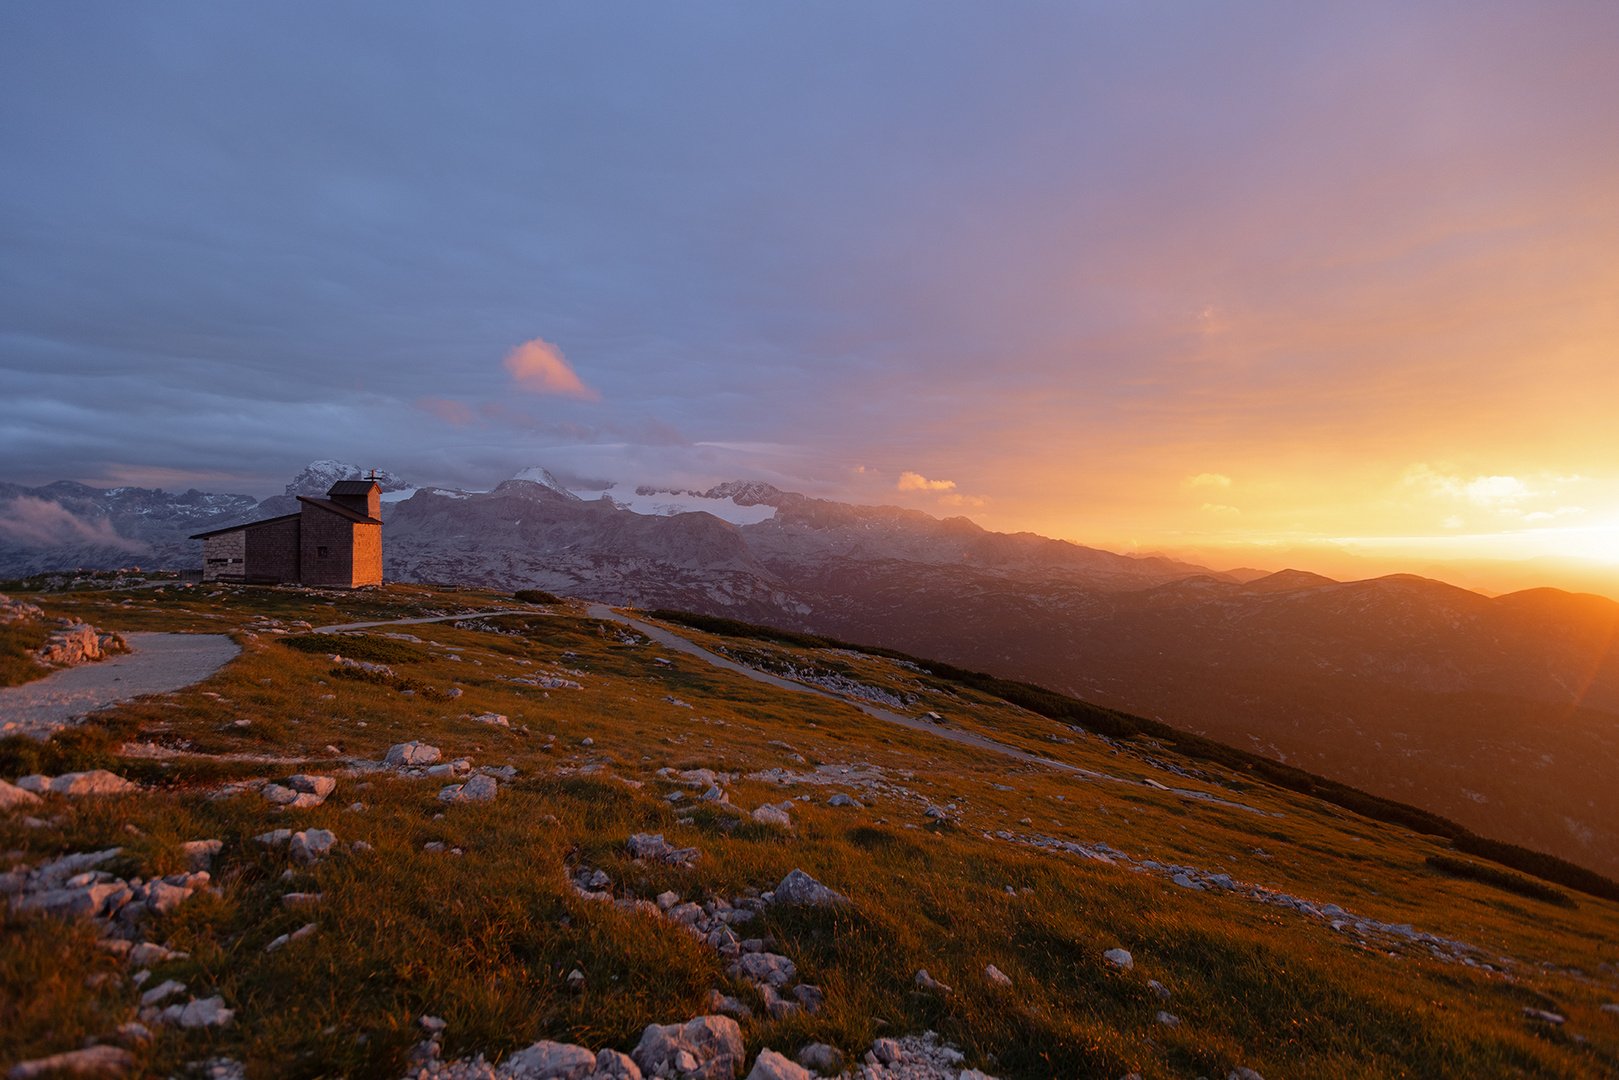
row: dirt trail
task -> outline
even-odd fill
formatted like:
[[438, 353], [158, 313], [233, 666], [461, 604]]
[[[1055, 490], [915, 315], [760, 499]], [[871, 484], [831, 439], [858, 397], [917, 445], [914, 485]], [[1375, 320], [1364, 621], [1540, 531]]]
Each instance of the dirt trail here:
[[123, 634], [132, 652], [60, 670], [42, 679], [19, 686], [0, 688], [0, 735], [26, 734], [42, 739], [88, 714], [112, 704], [145, 695], [172, 691], [207, 679], [240, 653], [240, 647], [227, 635], [130, 632]]

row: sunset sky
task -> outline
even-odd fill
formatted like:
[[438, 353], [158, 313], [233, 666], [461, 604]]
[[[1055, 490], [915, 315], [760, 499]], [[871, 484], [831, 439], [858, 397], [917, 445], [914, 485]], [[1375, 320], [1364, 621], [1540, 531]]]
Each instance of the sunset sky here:
[[80, 4], [9, 2], [0, 15], [0, 481], [63, 480], [273, 494], [309, 459], [335, 456], [431, 483], [486, 487], [532, 464], [572, 479], [699, 486], [739, 477], [853, 502], [888, 502], [1115, 548], [1180, 552], [1222, 565], [1394, 568], [1543, 556], [1619, 562], [1619, 4], [1293, 4]]

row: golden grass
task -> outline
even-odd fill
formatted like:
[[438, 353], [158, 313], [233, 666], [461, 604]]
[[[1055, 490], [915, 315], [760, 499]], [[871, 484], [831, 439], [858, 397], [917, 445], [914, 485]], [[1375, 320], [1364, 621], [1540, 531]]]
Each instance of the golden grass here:
[[[0, 775], [107, 764], [157, 789], [137, 797], [50, 804], [39, 828], [0, 818], [0, 844], [15, 862], [120, 844], [129, 874], [178, 870], [180, 842], [215, 836], [226, 843], [214, 869], [224, 897], [195, 897], [146, 933], [193, 955], [156, 971], [239, 1009], [233, 1028], [203, 1033], [166, 1030], [140, 1054], [154, 1075], [215, 1054], [241, 1058], [254, 1076], [400, 1076], [422, 1012], [447, 1018], [446, 1052], [497, 1056], [542, 1037], [629, 1050], [644, 1025], [693, 1016], [710, 987], [760, 1002], [690, 935], [658, 921], [576, 898], [563, 869], [583, 865], [608, 871], [622, 896], [734, 897], [802, 868], [855, 901], [846, 910], [768, 910], [743, 936], [772, 936], [827, 998], [821, 1014], [744, 1025], [750, 1051], [827, 1040], [858, 1059], [874, 1037], [930, 1029], [960, 1044], [972, 1063], [1002, 1077], [1222, 1075], [1241, 1063], [1270, 1077], [1607, 1076], [1619, 1066], [1619, 1018], [1599, 1011], [1613, 993], [1618, 905], [1582, 897], [1571, 911], [1425, 868], [1442, 844], [1195, 762], [1191, 779], [1155, 770], [1148, 759], [1177, 760], [1150, 745], [1109, 743], [880, 658], [834, 657], [853, 678], [918, 698], [957, 726], [1118, 779], [1096, 780], [1017, 762], [875, 721], [843, 702], [780, 691], [643, 642], [632, 645], [573, 606], [564, 613], [493, 619], [501, 634], [440, 624], [388, 628], [420, 637], [425, 656], [400, 666], [413, 684], [463, 691], [453, 702], [332, 676], [326, 657], [280, 646], [256, 618], [316, 624], [495, 608], [509, 599], [475, 591], [396, 586], [345, 597], [271, 588], [30, 596], [112, 629], [186, 628], [240, 633], [244, 655], [204, 685], [126, 706], [45, 745], [0, 744]], [[0, 945], [0, 1066], [107, 1037], [138, 997], [130, 983], [89, 990], [84, 976], [116, 969], [79, 928], [39, 918], [9, 918]], [[1509, 977], [1434, 959], [1419, 947], [1374, 948], [1291, 911], [992, 837], [1000, 831], [1114, 845], [1136, 857], [1192, 865], [1472, 943], [1514, 960]], [[206, 796], [226, 780], [336, 769], [338, 758], [379, 759], [389, 744], [414, 739], [521, 773], [491, 805], [445, 807], [434, 783], [378, 775], [346, 777], [324, 807], [280, 814], [250, 791], [217, 801]], [[742, 808], [808, 793], [788, 833], [703, 807], [655, 775], [664, 765], [740, 773], [821, 765], [882, 768], [887, 789], [856, 791], [866, 810], [825, 806], [836, 786], [783, 786], [740, 778], [727, 787]], [[250, 838], [273, 827], [324, 827], [375, 850], [336, 853], [307, 869]], [[705, 853], [692, 871], [630, 862], [623, 841], [646, 830]], [[1144, 786], [1146, 776], [1260, 809], [1264, 816]], [[565, 670], [585, 688], [542, 691], [509, 680]], [[267, 955], [264, 944], [310, 920], [321, 924], [315, 937]], [[314, 911], [286, 911], [278, 898], [291, 890], [325, 895]], [[1564, 1030], [1527, 1022], [1524, 1005], [1568, 1015]], [[912, 979], [919, 967], [956, 989], [949, 995], [919, 992]], [[164, 747], [172, 759], [119, 758], [124, 742]], [[1101, 952], [1121, 945], [1137, 957], [1131, 973], [1106, 965]], [[926, 803], [955, 807], [946, 826], [926, 826]], [[511, 730], [461, 719], [491, 710], [509, 716]], [[999, 992], [982, 975], [992, 962], [1015, 981]], [[765, 646], [803, 666], [829, 657]], [[574, 966], [588, 976], [582, 994], [565, 988]], [[285, 757], [287, 764], [220, 759], [220, 755]], [[1160, 1007], [1182, 1018], [1176, 1030], [1154, 1022]], [[463, 849], [461, 856], [422, 850], [428, 840]], [[1152, 978], [1172, 991], [1166, 1004], [1146, 984]]]

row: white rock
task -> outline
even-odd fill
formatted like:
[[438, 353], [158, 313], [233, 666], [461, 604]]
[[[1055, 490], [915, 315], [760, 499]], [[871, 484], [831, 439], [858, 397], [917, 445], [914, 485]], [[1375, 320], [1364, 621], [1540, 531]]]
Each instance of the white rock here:
[[142, 1006], [149, 1006], [159, 1003], [171, 995], [182, 992], [187, 988], [185, 983], [173, 979], [167, 980], [150, 990], [142, 994], [140, 1001]]
[[12, 807], [38, 805], [42, 800], [32, 792], [4, 781], [0, 779], [0, 809], [8, 809]]
[[294, 860], [305, 863], [313, 863], [335, 845], [337, 838], [333, 832], [323, 829], [312, 829], [292, 834], [290, 841], [290, 851]]
[[472, 777], [463, 784], [449, 785], [440, 791], [438, 797], [440, 801], [452, 803], [477, 802], [486, 802], [494, 799], [498, 791], [497, 781], [493, 777], [483, 774], [479, 774]]
[[926, 969], [919, 969], [914, 978], [916, 984], [922, 988], [942, 993], [952, 993], [951, 987], [939, 982], [930, 975]]
[[816, 1042], [808, 1044], [801, 1048], [797, 1056], [797, 1063], [812, 1072], [824, 1076], [837, 1076], [843, 1069], [844, 1057], [841, 1051], [828, 1044]]
[[773, 902], [778, 903], [822, 906], [848, 902], [846, 897], [823, 885], [800, 869], [795, 869], [786, 876], [773, 892]]
[[391, 746], [384, 757], [384, 764], [391, 766], [424, 766], [433, 764], [439, 761], [442, 755], [439, 748], [416, 741]]
[[680, 900], [679, 894], [672, 891], [667, 891], [656, 896], [656, 902], [660, 910], [667, 911], [679, 904]]
[[1010, 978], [994, 965], [990, 963], [984, 970], [985, 977], [994, 985], [1003, 988], [1010, 988], [1014, 984]]
[[122, 1075], [134, 1065], [135, 1059], [129, 1050], [106, 1045], [98, 1045], [89, 1048], [65, 1052], [17, 1063], [7, 1073], [8, 1080], [32, 1080], [37, 1077], [67, 1073], [110, 1076]]
[[18, 778], [15, 786], [30, 793], [43, 793], [50, 790], [51, 777], [40, 774], [31, 774]]
[[171, 911], [191, 895], [193, 891], [191, 888], [172, 885], [163, 881], [153, 881], [147, 885], [146, 906], [156, 913], [165, 914]]
[[1161, 1025], [1172, 1028], [1179, 1027], [1181, 1023], [1180, 1019], [1176, 1016], [1164, 1010], [1159, 1010], [1156, 1014], [1156, 1022]]
[[511, 1055], [504, 1067], [511, 1077], [527, 1080], [578, 1080], [595, 1071], [596, 1054], [582, 1046], [541, 1040]]
[[594, 1078], [615, 1078], [615, 1080], [642, 1080], [642, 1073], [632, 1058], [626, 1054], [605, 1048], [598, 1052], [595, 1063]]
[[210, 866], [212, 857], [222, 851], [223, 841], [216, 839], [185, 842], [180, 845], [181, 852], [186, 856], [190, 870], [207, 870]]
[[1133, 958], [1130, 952], [1121, 948], [1115, 948], [1106, 951], [1103, 955], [1105, 960], [1110, 964], [1125, 970], [1133, 970]]
[[254, 839], [261, 843], [272, 846], [289, 842], [292, 835], [292, 830], [283, 828], [270, 831], [263, 834], [258, 834]]
[[784, 986], [796, 977], [796, 965], [787, 957], [765, 952], [741, 954], [732, 966], [738, 976], [749, 982], [764, 983], [777, 987]]
[[874, 1041], [871, 1052], [878, 1062], [885, 1065], [893, 1065], [901, 1063], [905, 1057], [898, 1042], [891, 1038], [880, 1038]]
[[805, 1068], [768, 1048], [764, 1048], [760, 1052], [751, 1071], [748, 1075], [748, 1080], [810, 1080], [810, 1074]]
[[827, 805], [837, 807], [846, 807], [863, 808], [864, 804], [846, 793], [840, 793], [833, 794], [828, 800]]
[[234, 1016], [234, 1010], [225, 1008], [223, 998], [219, 996], [209, 998], [194, 1000], [185, 1005], [178, 1018], [178, 1022], [181, 1027], [191, 1029], [210, 1027], [222, 1027], [230, 1024]]
[[733, 1080], [744, 1062], [745, 1048], [737, 1022], [729, 1017], [709, 1015], [695, 1018], [684, 1024], [648, 1025], [631, 1056], [644, 1076], [677, 1074], [699, 1080]]
[[752, 811], [751, 819], [757, 823], [787, 828], [791, 826], [791, 820], [788, 814], [775, 806], [766, 804]]
[[1227, 1080], [1265, 1080], [1257, 1071], [1243, 1067], [1238, 1067], [1228, 1074]]
[[316, 795], [319, 799], [324, 800], [335, 790], [337, 783], [335, 778], [320, 775], [306, 774], [298, 774], [290, 777], [287, 785], [297, 792]]
[[50, 781], [49, 790], [56, 793], [72, 796], [118, 794], [139, 790], [137, 785], [104, 769], [64, 774]]

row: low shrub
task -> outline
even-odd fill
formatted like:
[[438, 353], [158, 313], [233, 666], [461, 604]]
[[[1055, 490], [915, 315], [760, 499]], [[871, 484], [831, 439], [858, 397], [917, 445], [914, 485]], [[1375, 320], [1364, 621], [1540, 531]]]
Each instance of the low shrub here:
[[45, 644], [49, 633], [39, 622], [31, 620], [20, 620], [0, 626], [0, 686], [16, 686], [48, 675], [52, 669], [36, 662], [29, 653]]
[[1573, 899], [1560, 890], [1522, 876], [1495, 868], [1441, 855], [1430, 855], [1425, 860], [1428, 865], [1439, 872], [1455, 877], [1475, 881], [1508, 891], [1518, 895], [1572, 909], [1578, 907]]
[[554, 604], [563, 603], [562, 599], [548, 592], [534, 589], [517, 590], [513, 595], [515, 599], [521, 602], [532, 604]]

